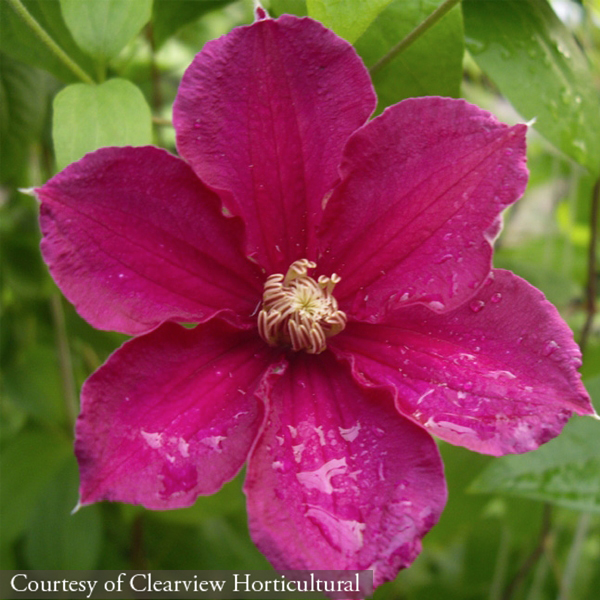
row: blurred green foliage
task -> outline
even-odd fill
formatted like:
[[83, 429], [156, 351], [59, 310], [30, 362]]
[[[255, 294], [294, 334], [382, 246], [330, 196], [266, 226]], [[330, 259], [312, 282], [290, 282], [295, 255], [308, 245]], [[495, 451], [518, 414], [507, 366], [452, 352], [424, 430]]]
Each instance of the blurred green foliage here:
[[[40, 258], [36, 201], [21, 190], [43, 183], [61, 166], [99, 145], [156, 143], [175, 151], [170, 112], [182, 71], [205, 42], [253, 19], [251, 1], [207, 0], [121, 0], [97, 3], [62, 0], [23, 0], [23, 5], [52, 39], [89, 77], [104, 85], [95, 87], [79, 82], [76, 74], [35, 35], [8, 0], [0, 1], [0, 268], [2, 396], [0, 402], [0, 569], [261, 569], [269, 566], [248, 537], [241, 475], [212, 497], [201, 498], [189, 509], [160, 513], [122, 505], [95, 505], [70, 514], [77, 501], [78, 476], [72, 450], [72, 431], [80, 385], [126, 338], [118, 334], [96, 331], [81, 320], [52, 283]], [[409, 96], [431, 94], [463, 96], [510, 122], [537, 118], [529, 137], [530, 186], [523, 200], [508, 211], [496, 251], [495, 265], [511, 269], [544, 291], [569, 322], [579, 340], [590, 316], [589, 282], [600, 274], [590, 273], [591, 213], [593, 189], [600, 172], [600, 32], [600, 8], [592, 2], [529, 0], [464, 0], [412, 45], [373, 75], [380, 100], [378, 110]], [[600, 589], [600, 451], [597, 421], [575, 420], [560, 437], [532, 454], [495, 459], [441, 444], [451, 497], [441, 521], [424, 540], [424, 550], [413, 566], [376, 592], [375, 599], [455, 599], [593, 600]], [[368, 66], [372, 66], [440, 4], [442, 0], [347, 0], [274, 0], [265, 4], [274, 16], [286, 12], [313, 15], [350, 37]], [[596, 405], [600, 408], [600, 330], [593, 322], [585, 341], [583, 376]], [[528, 569], [520, 570], [539, 549], [539, 555]]]

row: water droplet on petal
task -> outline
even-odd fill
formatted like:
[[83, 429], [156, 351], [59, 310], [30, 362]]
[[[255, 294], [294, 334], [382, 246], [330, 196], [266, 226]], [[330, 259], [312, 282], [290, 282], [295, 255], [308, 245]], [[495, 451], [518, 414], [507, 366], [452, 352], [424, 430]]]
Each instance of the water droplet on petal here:
[[470, 309], [474, 312], [477, 313], [481, 311], [485, 306], [485, 302], [481, 300], [473, 300], [469, 305]]
[[367, 524], [349, 519], [342, 519], [321, 507], [312, 505], [307, 505], [308, 507], [305, 516], [312, 520], [321, 530], [332, 545], [337, 549], [346, 552], [357, 552], [363, 545], [364, 530]]
[[502, 294], [498, 292], [496, 293], [495, 293], [491, 296], [490, 301], [495, 304], [499, 303], [502, 299]]
[[550, 356], [555, 350], [559, 348], [559, 346], [557, 342], [553, 340], [551, 340], [546, 343], [542, 352], [543, 356]]

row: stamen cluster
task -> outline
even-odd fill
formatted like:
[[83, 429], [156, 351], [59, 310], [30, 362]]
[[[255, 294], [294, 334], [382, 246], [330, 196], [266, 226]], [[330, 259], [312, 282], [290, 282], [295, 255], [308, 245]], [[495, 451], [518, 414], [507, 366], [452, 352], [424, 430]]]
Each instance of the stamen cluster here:
[[261, 337], [271, 346], [285, 345], [291, 346], [294, 351], [304, 350], [311, 354], [318, 354], [326, 350], [326, 339], [341, 332], [345, 327], [347, 319], [346, 314], [338, 308], [338, 303], [332, 293], [335, 286], [341, 279], [335, 272], [329, 277], [321, 275], [316, 281], [308, 275], [308, 270], [316, 268], [317, 264], [304, 258], [291, 264], [286, 274], [274, 274], [268, 277], [264, 287], [262, 308], [258, 316], [258, 327]]

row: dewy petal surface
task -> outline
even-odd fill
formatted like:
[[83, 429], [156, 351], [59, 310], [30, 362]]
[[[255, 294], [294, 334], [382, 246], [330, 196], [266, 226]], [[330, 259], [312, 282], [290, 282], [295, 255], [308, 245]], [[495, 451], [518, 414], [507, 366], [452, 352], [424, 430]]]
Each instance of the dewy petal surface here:
[[573, 412], [582, 415], [594, 412], [576, 369], [580, 366], [580, 353], [570, 330], [541, 292], [508, 271], [495, 270], [492, 277], [468, 304], [450, 313], [439, 315], [419, 306], [399, 310], [383, 324], [350, 323], [342, 334], [331, 340], [330, 346], [335, 353], [350, 359], [356, 378], [393, 386], [397, 391], [397, 405], [400, 410], [422, 424], [431, 432], [447, 441], [480, 452], [496, 455], [529, 451], [557, 435]]
[[245, 461], [263, 418], [263, 405], [252, 393], [268, 367], [272, 351], [252, 332], [242, 332], [216, 319], [189, 330], [171, 322], [146, 335], [133, 339], [116, 352], [85, 384], [82, 393], [82, 411], [76, 426], [76, 451], [81, 473], [80, 504], [104, 500], [141, 504], [150, 509], [169, 509], [187, 506], [193, 503], [198, 495], [214, 493], [237, 473]]
[[178, 150], [204, 182], [221, 192], [225, 204], [232, 213], [243, 217], [247, 228], [247, 252], [270, 272], [284, 272], [291, 262], [300, 258], [310, 258], [315, 219], [320, 218], [322, 197], [336, 183], [342, 150], [350, 134], [364, 123], [375, 108], [376, 99], [368, 74], [352, 46], [315, 21], [285, 15], [276, 20], [264, 18], [250, 26], [238, 28], [220, 39], [207, 43], [184, 75], [174, 107], [174, 119]]
[[409, 99], [391, 107], [352, 136], [346, 148], [341, 168], [342, 181], [327, 203], [320, 240], [321, 255], [317, 262], [324, 273], [337, 272], [342, 279], [335, 292], [342, 309], [357, 318], [374, 322], [381, 320], [386, 312], [400, 306], [421, 303], [438, 312], [444, 312], [457, 307], [472, 296], [488, 275], [491, 267], [492, 241], [499, 232], [499, 212], [520, 197], [526, 185], [525, 150], [526, 125], [510, 127], [497, 121], [491, 114], [461, 100], [434, 97]]
[[288, 368], [269, 391], [269, 414], [266, 426], [250, 457], [245, 488], [248, 499], [249, 527], [255, 543], [277, 569], [373, 569], [375, 586], [395, 577], [398, 571], [412, 562], [420, 550], [422, 536], [435, 524], [445, 503], [446, 492], [442, 466], [433, 440], [425, 431], [395, 412], [389, 392], [361, 387], [353, 381], [347, 368], [326, 352], [316, 357], [305, 354], [294, 354]]
[[128, 148], [104, 148], [86, 156], [57, 175], [36, 191], [41, 203], [42, 253], [56, 282], [84, 318], [97, 328], [114, 330], [133, 335], [148, 331], [163, 321], [202, 322], [222, 312], [227, 319], [244, 324], [260, 299], [261, 289], [258, 267], [246, 259], [241, 249], [242, 227], [237, 219], [228, 219], [222, 215], [218, 198], [200, 182], [187, 164], [163, 150], [152, 147]]

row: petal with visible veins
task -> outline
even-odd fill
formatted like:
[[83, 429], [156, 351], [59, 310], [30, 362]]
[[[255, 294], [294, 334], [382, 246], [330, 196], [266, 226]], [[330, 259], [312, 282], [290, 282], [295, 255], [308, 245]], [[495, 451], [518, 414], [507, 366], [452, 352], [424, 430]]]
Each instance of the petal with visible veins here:
[[350, 360], [355, 376], [360, 380], [389, 385], [396, 390], [398, 408], [444, 440], [480, 452], [495, 455], [530, 451], [559, 434], [571, 414], [595, 414], [577, 371], [581, 356], [570, 330], [541, 292], [508, 271], [495, 270], [492, 277], [469, 303], [450, 313], [439, 315], [419, 306], [399, 310], [383, 324], [351, 323], [342, 334], [330, 340], [331, 351]]
[[315, 221], [320, 219], [322, 198], [336, 183], [342, 150], [350, 134], [364, 123], [375, 108], [376, 99], [367, 71], [352, 46], [315, 21], [285, 15], [278, 19], [263, 19], [250, 26], [237, 28], [225, 37], [209, 42], [195, 58], [183, 77], [174, 106], [174, 123], [179, 151], [203, 181], [220, 192], [229, 211], [244, 218], [247, 229], [247, 252], [270, 272], [284, 272], [294, 260], [311, 257]]
[[424, 430], [396, 412], [390, 392], [361, 387], [353, 381], [346, 367], [326, 352], [316, 357], [303, 354], [292, 355], [288, 368], [271, 387], [266, 398], [269, 408], [267, 423], [249, 459], [245, 490], [248, 497], [249, 528], [255, 543], [277, 569], [373, 569], [375, 586], [395, 577], [398, 571], [411, 563], [421, 549], [421, 537], [435, 524], [445, 503], [446, 491], [441, 462], [434, 441]]
[[82, 410], [76, 425], [76, 451], [81, 473], [80, 504], [104, 500], [141, 504], [150, 509], [166, 509], [190, 506], [199, 494], [211, 494], [235, 476], [245, 461], [262, 422], [263, 406], [253, 393], [268, 369], [273, 353], [253, 332], [242, 332], [218, 320], [189, 329], [168, 322], [149, 334], [134, 339], [115, 352], [104, 365], [89, 378], [82, 391]]
[[261, 275], [259, 269], [242, 252], [243, 227], [237, 219], [228, 219], [222, 215], [219, 199], [199, 181], [187, 164], [163, 150], [152, 147], [102, 148], [68, 167], [35, 191], [41, 202], [42, 253], [56, 282], [81, 315], [96, 328], [114, 330], [133, 335], [147, 332], [166, 320], [185, 322], [203, 322], [219, 314], [240, 326], [247, 326], [261, 294]]
[[321, 233], [319, 267], [326, 273], [336, 272], [342, 279], [335, 292], [342, 309], [360, 320], [380, 322], [387, 312], [399, 307], [418, 303], [427, 305], [436, 312], [446, 312], [459, 306], [475, 293], [485, 280], [491, 268], [492, 242], [499, 232], [501, 211], [520, 197], [525, 189], [527, 174], [525, 166], [525, 125], [510, 127], [497, 121], [491, 114], [461, 100], [435, 97], [408, 99], [388, 109], [353, 135], [348, 142], [341, 167], [342, 180], [327, 203]]

